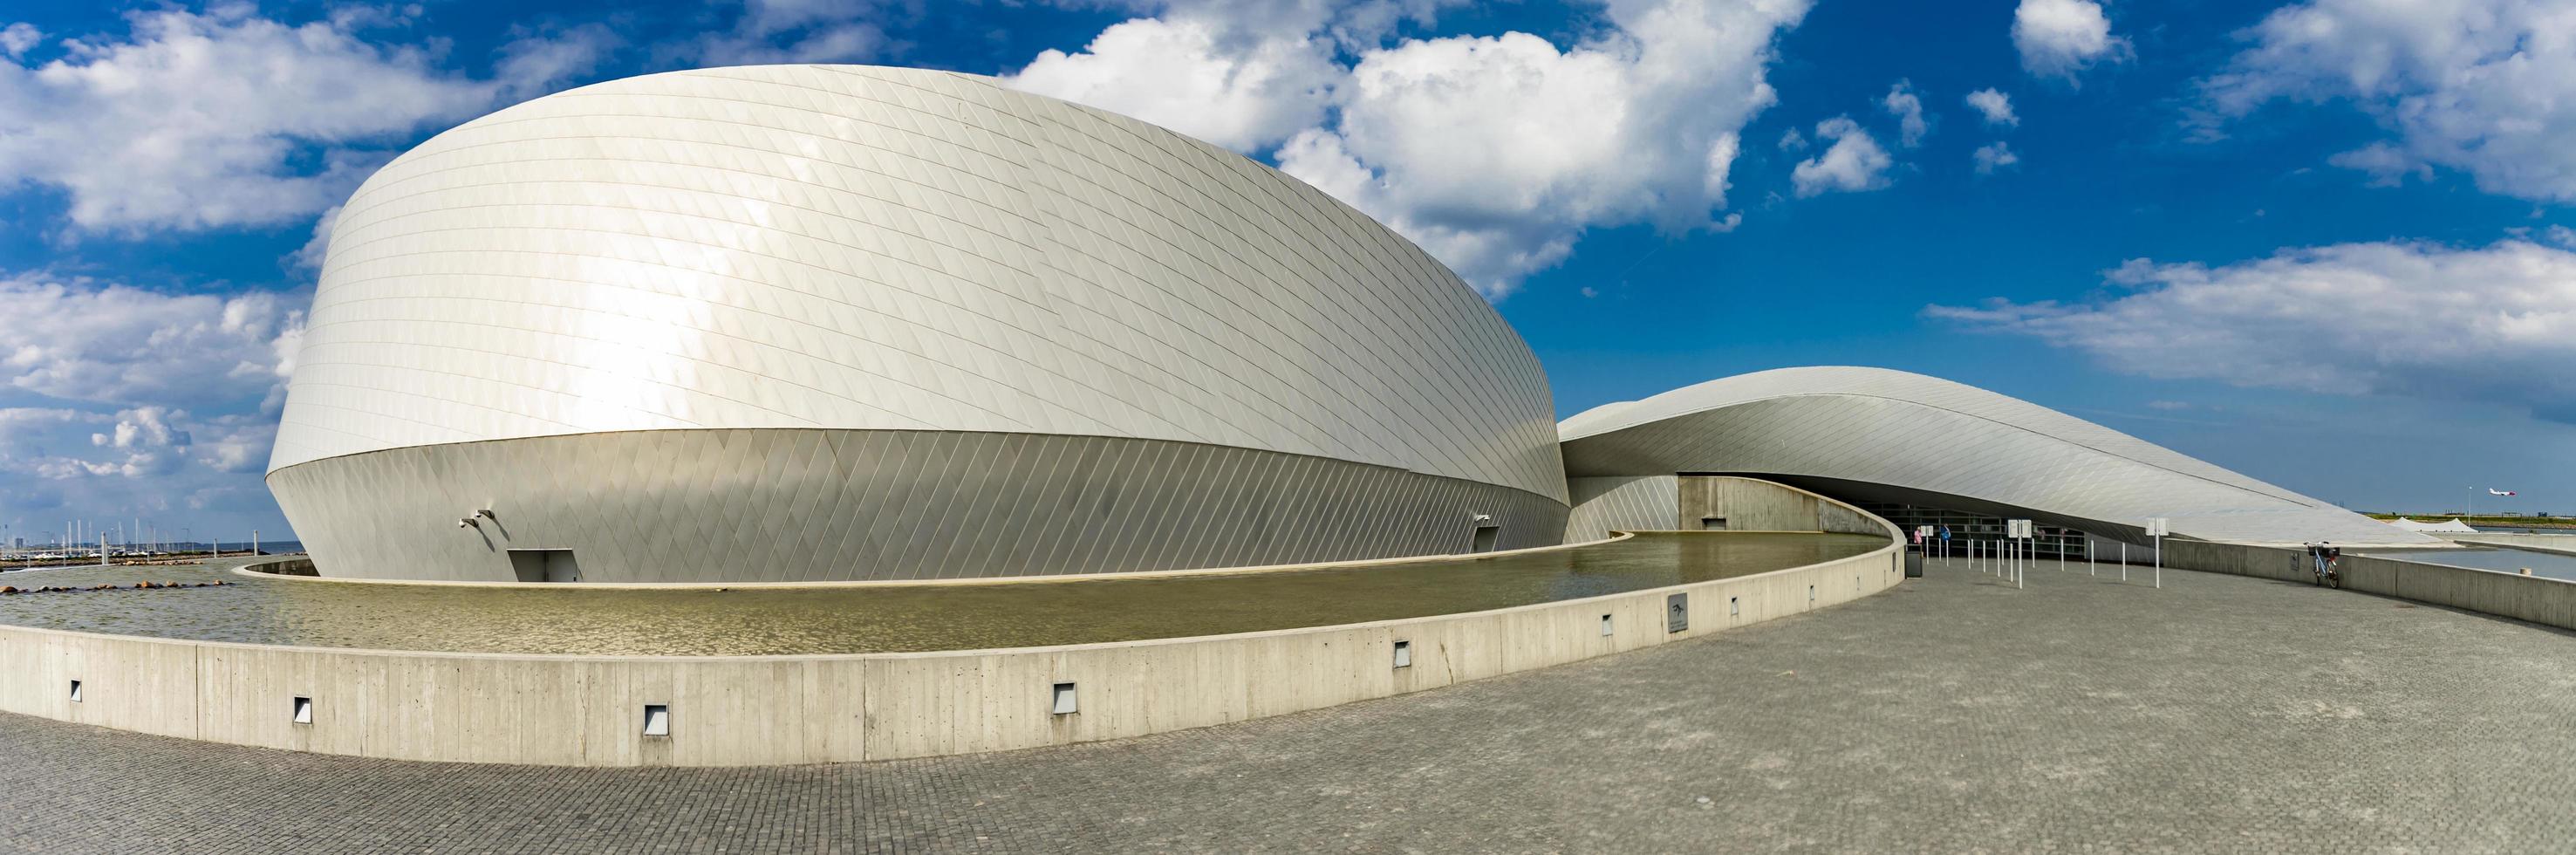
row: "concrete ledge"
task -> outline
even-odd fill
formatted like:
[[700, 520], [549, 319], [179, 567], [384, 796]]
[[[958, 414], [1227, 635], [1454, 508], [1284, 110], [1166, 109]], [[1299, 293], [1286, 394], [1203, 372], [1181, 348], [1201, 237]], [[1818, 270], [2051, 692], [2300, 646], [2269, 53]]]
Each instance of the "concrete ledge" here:
[[[572, 587], [593, 590], [605, 589], [712, 590], [781, 588], [830, 588], [981, 585], [1071, 582], [1112, 579], [1127, 580], [1262, 573], [1330, 568], [1372, 568], [1436, 562], [1469, 561], [1565, 550], [1615, 542], [1634, 536], [1627, 532], [1612, 532], [1609, 536], [1590, 541], [1478, 553], [1431, 554], [1370, 559], [1233, 567], [1070, 574], [978, 577], [944, 579], [850, 580], [797, 582], [630, 582], [626, 583], [483, 581], [390, 579], [321, 576], [308, 556], [300, 555], [251, 562], [232, 569], [232, 573], [259, 578], [277, 578], [326, 583], [360, 585], [474, 587]], [[1851, 533], [1874, 533], [1863, 529], [1821, 529]]]
[[[2547, 578], [2437, 565], [2388, 557], [2346, 554], [2339, 563], [2344, 589], [2479, 612], [2564, 629], [2576, 629], [2576, 583]], [[2306, 583], [2315, 581], [2307, 556], [2299, 549], [2167, 539], [2165, 566]]]
[[[923, 653], [753, 657], [591, 657], [437, 653], [248, 645], [0, 627], [0, 711], [156, 734], [252, 746], [393, 759], [587, 766], [730, 766], [864, 761], [1008, 750], [1161, 733], [1380, 698], [1663, 644], [1848, 602], [1899, 585], [1903, 567], [1894, 527], [1880, 522], [1891, 544], [1862, 556], [1757, 575], [1485, 612], [1220, 636], [1054, 647]], [[644, 735], [647, 704], [668, 709], [669, 735]], [[1054, 687], [1070, 683], [1077, 712], [1053, 714]], [[1668, 632], [1668, 597], [1686, 602], [1687, 627]], [[311, 722], [294, 721], [297, 698], [310, 701]], [[1407, 643], [1410, 666], [1395, 667], [1396, 643]]]
[[2482, 532], [2473, 534], [2444, 534], [2446, 538], [2456, 543], [2468, 545], [2502, 547], [2551, 554], [2576, 556], [2576, 534], [2491, 533]]

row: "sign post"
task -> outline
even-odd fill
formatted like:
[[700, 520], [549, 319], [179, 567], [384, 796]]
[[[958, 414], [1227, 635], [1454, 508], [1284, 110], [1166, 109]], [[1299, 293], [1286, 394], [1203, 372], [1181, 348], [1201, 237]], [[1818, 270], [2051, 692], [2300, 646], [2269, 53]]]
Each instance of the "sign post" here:
[[2163, 537], [2168, 534], [2169, 522], [2168, 518], [2151, 518], [2148, 522], [2148, 534], [2156, 539], [2155, 572], [2155, 587], [2161, 589], [2161, 566], [2162, 550], [2161, 545]]
[[2014, 579], [2017, 589], [2024, 587], [2027, 569], [2034, 556], [2032, 551], [2035, 528], [2032, 520], [2024, 519], [2008, 520], [2007, 542], [2012, 544], [2014, 559]]

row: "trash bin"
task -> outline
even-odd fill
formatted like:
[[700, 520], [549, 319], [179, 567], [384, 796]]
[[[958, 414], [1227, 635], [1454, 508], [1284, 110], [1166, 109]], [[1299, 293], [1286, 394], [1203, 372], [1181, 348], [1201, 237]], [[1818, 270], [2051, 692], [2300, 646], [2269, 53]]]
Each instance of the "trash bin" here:
[[1924, 556], [1922, 552], [1908, 549], [1904, 554], [1904, 577], [1909, 578], [1922, 578], [1924, 574]]

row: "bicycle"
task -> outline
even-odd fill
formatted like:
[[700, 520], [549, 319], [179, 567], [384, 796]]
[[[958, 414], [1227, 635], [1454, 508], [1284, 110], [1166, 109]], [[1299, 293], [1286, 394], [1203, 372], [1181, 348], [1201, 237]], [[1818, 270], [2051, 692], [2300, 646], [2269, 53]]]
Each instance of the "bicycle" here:
[[2312, 569], [2317, 584], [2322, 587], [2341, 588], [2341, 579], [2339, 571], [2340, 548], [2331, 546], [2327, 541], [2306, 545], [2312, 564]]

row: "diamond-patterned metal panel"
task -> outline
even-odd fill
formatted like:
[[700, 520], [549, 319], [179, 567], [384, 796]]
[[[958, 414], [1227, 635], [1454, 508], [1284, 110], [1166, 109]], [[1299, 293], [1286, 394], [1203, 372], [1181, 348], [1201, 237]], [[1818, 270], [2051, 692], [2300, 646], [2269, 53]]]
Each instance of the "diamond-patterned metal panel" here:
[[1598, 540], [1617, 530], [1675, 530], [1681, 528], [1677, 498], [1678, 477], [1668, 474], [1659, 476], [1624, 476], [1569, 479], [1569, 494], [1572, 501], [1564, 541], [1570, 543]]
[[[815, 428], [1094, 435], [1210, 444], [1333, 459], [1510, 487], [1562, 501], [1564, 489], [1547, 386], [1534, 355], [1479, 296], [1416, 247], [1319, 191], [1242, 157], [1131, 119], [1001, 88], [989, 78], [919, 70], [810, 65], [728, 68], [641, 76], [538, 98], [445, 132], [385, 166], [349, 199], [337, 221], [271, 462], [272, 471], [343, 455], [447, 443], [633, 430]], [[734, 496], [820, 459], [779, 448], [735, 473], [704, 473], [707, 489]], [[744, 507], [704, 508], [706, 537], [750, 535], [761, 514]], [[615, 491], [594, 480], [581, 502]]]
[[[998, 433], [784, 429], [626, 431], [407, 447], [307, 462], [271, 473], [269, 480], [324, 576], [501, 581], [514, 579], [505, 549], [574, 549], [586, 582], [826, 581], [1070, 574], [1333, 561], [1468, 551], [1480, 513], [1502, 524], [1499, 549], [1554, 545], [1565, 530], [1567, 509], [1553, 498], [1502, 486], [1323, 458], [1164, 440]], [[497, 517], [462, 529], [456, 521], [488, 507]]]

